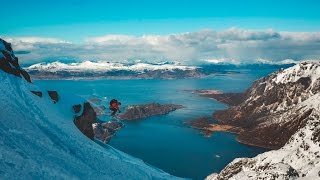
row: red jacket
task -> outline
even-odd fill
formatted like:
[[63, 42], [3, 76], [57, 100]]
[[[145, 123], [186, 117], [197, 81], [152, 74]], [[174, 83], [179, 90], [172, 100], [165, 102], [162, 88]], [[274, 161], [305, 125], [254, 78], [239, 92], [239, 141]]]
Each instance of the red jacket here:
[[118, 102], [113, 102], [115, 103], [112, 103], [110, 107], [114, 108], [118, 110], [119, 110]]

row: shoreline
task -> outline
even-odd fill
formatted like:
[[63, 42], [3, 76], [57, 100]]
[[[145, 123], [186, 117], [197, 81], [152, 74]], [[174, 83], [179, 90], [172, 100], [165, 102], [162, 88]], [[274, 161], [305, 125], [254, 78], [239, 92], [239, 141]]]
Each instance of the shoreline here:
[[245, 131], [245, 129], [235, 126], [227, 125], [213, 124], [209, 124], [208, 127], [200, 127], [190, 126], [194, 129], [202, 131], [205, 137], [209, 137], [215, 132], [222, 132], [231, 133], [237, 135], [235, 139], [237, 142], [246, 145], [261, 148], [268, 150], [275, 150], [275, 148], [273, 148], [266, 146], [256, 144], [248, 142], [249, 141], [240, 140], [238, 134], [239, 136], [241, 132]]
[[[235, 140], [240, 143], [246, 145], [255, 147], [262, 148], [269, 150], [273, 150], [278, 148], [267, 146], [265, 146], [261, 144], [256, 144], [246, 140], [242, 140], [238, 137], [247, 130], [246, 129], [241, 127], [225, 124], [217, 124], [221, 121], [216, 117], [214, 118], [217, 122], [215, 122], [211, 120], [210, 122], [210, 118], [200, 118], [196, 119], [191, 123], [191, 127], [202, 131], [206, 137], [210, 137], [212, 133], [217, 132], [224, 132], [236, 134], [236, 136]], [[210, 99], [213, 99], [221, 103], [225, 104], [229, 106], [236, 106], [243, 98], [243, 93], [225, 93], [219, 90], [207, 89], [203, 90], [191, 90], [190, 92], [193, 94], [198, 94], [199, 96], [206, 97]], [[213, 113], [213, 117], [214, 115], [217, 111], [214, 111]]]
[[244, 129], [234, 126], [228, 125], [212, 124], [207, 124], [209, 125], [205, 127], [201, 127], [191, 126], [192, 128], [205, 131], [209, 131], [213, 133], [214, 132], [226, 132], [233, 133], [239, 135], [243, 130], [244, 132]]
[[204, 89], [200, 90], [192, 90], [191, 92], [192, 94], [196, 94], [202, 97], [207, 97], [205, 98], [213, 99], [217, 101], [225, 104], [229, 106], [235, 106], [239, 104], [243, 101], [244, 97], [244, 93], [226, 93], [220, 90], [208, 89]]
[[273, 150], [277, 150], [277, 149], [264, 146], [251, 143], [248, 143], [250, 142], [240, 140], [239, 137], [236, 137], [236, 141], [242, 144], [255, 147], [262, 148], [268, 150], [268, 151]]

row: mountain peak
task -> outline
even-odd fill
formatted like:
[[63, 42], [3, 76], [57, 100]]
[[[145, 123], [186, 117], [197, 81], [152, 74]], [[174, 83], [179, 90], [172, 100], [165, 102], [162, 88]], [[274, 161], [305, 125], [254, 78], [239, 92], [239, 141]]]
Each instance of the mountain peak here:
[[311, 79], [312, 84], [317, 80], [320, 78], [320, 62], [318, 61], [314, 61], [312, 62], [303, 62], [298, 64], [294, 66], [281, 71], [282, 72], [277, 73], [277, 75], [273, 80], [274, 82], [278, 84], [281, 83], [296, 82], [297, 81], [301, 78], [307, 78], [307, 77]]

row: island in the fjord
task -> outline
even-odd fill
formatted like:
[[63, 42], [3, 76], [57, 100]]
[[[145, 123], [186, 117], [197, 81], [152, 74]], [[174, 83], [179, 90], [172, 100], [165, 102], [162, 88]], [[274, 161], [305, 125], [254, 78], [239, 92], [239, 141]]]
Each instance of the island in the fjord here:
[[167, 114], [178, 109], [184, 108], [184, 106], [175, 104], [166, 104], [152, 103], [148, 103], [150, 104], [131, 105], [126, 109], [124, 113], [120, 114], [119, 117], [122, 120], [134, 120], [143, 119], [149, 117], [158, 115], [162, 115]]
[[215, 173], [207, 177], [207, 179], [218, 180], [231, 179], [295, 179], [301, 177], [316, 179], [320, 179], [320, 62], [304, 62], [289, 68], [275, 72], [254, 82], [252, 86], [243, 93], [223, 93], [219, 91], [211, 90], [199, 90], [193, 92], [230, 105], [228, 109], [224, 110], [220, 110], [213, 113], [213, 120], [200, 118], [190, 121], [190, 125], [195, 128], [212, 132], [217, 131], [227, 131], [237, 133], [237, 140], [242, 143], [276, 150], [264, 153], [252, 158], [240, 158], [236, 159], [228, 165], [219, 173]]
[[[176, 110], [183, 108], [183, 105], [169, 104], [164, 104], [154, 103], [134, 105], [130, 105], [126, 108], [124, 112], [110, 119], [115, 119], [107, 122], [100, 121], [98, 117], [105, 115], [110, 115], [109, 109], [106, 108], [103, 104], [107, 103], [103, 100], [95, 97], [96, 98], [88, 98], [87, 100], [91, 105], [90, 112], [94, 112], [94, 116], [98, 116], [95, 118], [86, 118], [89, 119], [97, 119], [96, 121], [88, 122], [87, 127], [89, 128], [80, 128], [90, 130], [90, 134], [94, 134], [94, 137], [104, 142], [104, 143], [108, 143], [118, 130], [119, 130], [125, 125], [118, 120], [122, 120], [127, 121], [144, 119], [153, 116], [164, 115]], [[92, 133], [91, 133], [91, 124], [93, 128]], [[81, 123], [87, 123], [86, 121]]]

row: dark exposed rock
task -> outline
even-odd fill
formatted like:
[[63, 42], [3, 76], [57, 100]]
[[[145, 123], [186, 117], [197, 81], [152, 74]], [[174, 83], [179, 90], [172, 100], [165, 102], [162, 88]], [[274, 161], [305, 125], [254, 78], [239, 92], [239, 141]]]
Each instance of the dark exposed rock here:
[[[218, 101], [232, 106], [240, 104], [244, 99], [244, 93], [224, 93], [218, 90], [195, 90], [191, 91], [193, 94], [197, 94], [203, 97], [206, 97], [214, 99]], [[189, 90], [184, 90], [187, 91]]]
[[[290, 81], [286, 83], [277, 83], [273, 80], [277, 77], [277, 73], [281, 73], [281, 71], [269, 75], [256, 81], [243, 95], [243, 99], [241, 103], [226, 110], [222, 110], [214, 112], [213, 117], [221, 124], [225, 124], [242, 127], [246, 129], [238, 136], [238, 140], [243, 143], [269, 148], [277, 149], [283, 146], [295, 132], [306, 124], [306, 120], [312, 112], [312, 109], [310, 109], [298, 114], [293, 113], [286, 115], [288, 119], [286, 122], [279, 123], [279, 118], [298, 103], [305, 100], [310, 96], [310, 92], [317, 93], [319, 89], [319, 80], [314, 82], [311, 88], [311, 77], [301, 77], [296, 81]], [[230, 95], [229, 99], [233, 99], [233, 95], [226, 94], [226, 97]], [[214, 98], [222, 102], [226, 102], [218, 98]]]
[[81, 110], [81, 104], [76, 104], [78, 105], [75, 105], [72, 107], [74, 112], [77, 113], [79, 113]]
[[123, 120], [134, 120], [146, 118], [152, 116], [159, 115], [163, 115], [176, 110], [184, 107], [182, 105], [168, 104], [166, 104], [162, 105], [158, 103], [150, 103], [152, 104], [133, 105], [128, 107], [124, 113], [119, 115], [119, 119], [120, 118]]
[[214, 117], [221, 123], [244, 127], [246, 129], [240, 133], [237, 138], [240, 142], [251, 145], [270, 148], [279, 150], [266, 152], [253, 158], [246, 158], [236, 159], [228, 165], [218, 174], [213, 174], [206, 178], [211, 180], [238, 179], [298, 179], [296, 178], [316, 179], [314, 172], [318, 172], [319, 157], [320, 137], [320, 100], [320, 80], [319, 78], [320, 62], [308, 62], [299, 64], [289, 69], [277, 72], [270, 75], [257, 81], [244, 93], [245, 99], [238, 105], [225, 110], [214, 113]]
[[116, 131], [110, 128], [105, 128], [102, 124], [98, 123], [96, 123], [95, 125], [94, 123], [93, 129], [95, 138], [99, 139], [100, 140], [105, 143], [108, 143], [113, 136], [114, 136]]
[[120, 129], [124, 126], [123, 123], [119, 122], [105, 122], [107, 123], [102, 123], [102, 126], [106, 128], [113, 129], [115, 131], [119, 130]]
[[243, 98], [243, 93], [225, 93], [221, 94], [214, 94], [210, 96], [207, 97], [210, 97], [216, 99], [216, 100], [221, 102], [232, 106], [240, 104], [242, 102], [244, 97]]
[[29, 74], [24, 70], [22, 69], [20, 69], [20, 73], [27, 81], [31, 83], [31, 79]]
[[228, 125], [224, 125], [218, 124], [211, 118], [205, 117], [201, 117], [199, 118], [193, 119], [189, 121], [186, 122], [186, 124], [192, 127], [192, 128], [200, 130], [205, 137], [209, 137], [211, 136], [213, 132], [228, 132], [238, 134], [239, 134], [244, 130], [241, 128]]
[[55, 104], [56, 103], [57, 103], [59, 99], [59, 95], [58, 95], [57, 91], [48, 91], [47, 90], [48, 94]]
[[94, 123], [96, 123], [97, 118], [96, 114], [94, 110], [90, 104], [91, 103], [86, 102], [83, 106], [83, 112], [80, 116], [76, 116], [74, 120], [75, 125], [76, 125], [81, 132], [89, 138], [92, 139], [94, 139], [94, 133], [92, 125]]
[[42, 97], [42, 92], [38, 91], [29, 91], [32, 93], [40, 97]]
[[187, 124], [194, 128], [200, 129], [204, 128], [213, 123], [215, 122], [210, 118], [206, 117], [201, 117], [199, 118], [193, 119], [187, 122]]
[[[81, 132], [89, 138], [93, 140], [95, 138], [96, 138], [104, 142], [104, 143], [108, 143], [113, 136], [115, 135], [116, 131], [117, 131], [123, 127], [123, 124], [120, 122], [107, 122], [105, 123], [97, 122], [97, 114], [92, 106], [89, 102], [87, 102], [83, 104], [83, 113], [79, 116], [75, 116], [74, 121], [75, 124]], [[78, 104], [73, 106], [73, 111], [78, 114], [81, 110], [82, 105]]]
[[30, 76], [29, 75], [26, 71], [21, 68], [18, 62], [18, 58], [16, 57], [15, 56], [13, 51], [11, 47], [11, 44], [1, 39], [0, 38], [0, 43], [4, 45], [5, 49], [0, 49], [0, 69], [7, 73], [20, 77], [22, 77], [29, 82], [31, 82]]
[[304, 90], [305, 90], [310, 86], [311, 82], [312, 82], [310, 77], [300, 77], [302, 78], [298, 78], [300, 79], [296, 82], [304, 86]]
[[124, 125], [120, 122], [116, 122], [112, 121], [111, 122], [101, 123], [95, 123], [93, 126], [94, 133], [96, 138], [100, 140], [105, 143], [108, 143], [113, 136], [115, 135], [116, 131], [120, 130], [123, 126]]

